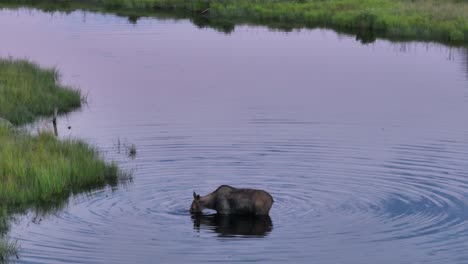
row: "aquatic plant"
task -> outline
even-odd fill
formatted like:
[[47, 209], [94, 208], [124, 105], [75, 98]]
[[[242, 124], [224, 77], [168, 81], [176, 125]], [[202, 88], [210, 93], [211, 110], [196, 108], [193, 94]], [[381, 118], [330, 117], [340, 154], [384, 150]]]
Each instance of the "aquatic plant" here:
[[137, 150], [135, 145], [133, 144], [129, 146], [128, 149], [128, 156], [132, 158], [135, 158], [137, 153]]
[[[18, 250], [17, 243], [15, 242], [8, 241], [4, 240], [0, 240], [0, 263], [5, 263], [9, 258], [9, 257], [17, 255]], [[1, 209], [0, 207], [0, 238], [2, 238], [5, 234], [8, 229], [8, 225], [6, 209], [5, 208]]]
[[17, 255], [18, 251], [18, 247], [16, 242], [2, 241], [0, 239], [0, 263], [6, 263], [11, 256], [13, 256]]

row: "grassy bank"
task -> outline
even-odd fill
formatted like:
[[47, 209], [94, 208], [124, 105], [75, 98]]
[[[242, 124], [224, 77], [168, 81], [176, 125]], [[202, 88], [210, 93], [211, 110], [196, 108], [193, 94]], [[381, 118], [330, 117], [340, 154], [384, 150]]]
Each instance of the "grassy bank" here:
[[0, 2], [18, 5], [29, 5], [51, 10], [55, 4], [57, 8], [70, 10], [80, 8], [122, 13], [142, 14], [159, 9], [182, 10], [197, 13], [205, 10], [204, 17], [213, 20], [215, 25], [233, 23], [250, 23], [270, 25], [280, 28], [303, 27], [327, 27], [365, 37], [381, 37], [393, 39], [405, 39], [428, 40], [460, 44], [468, 44], [468, 0], [447, 0], [443, 1], [435, 0], [189, 0], [62, 0], [58, 1], [0, 0]]
[[0, 60], [0, 116], [8, 120], [15, 125], [20, 125], [34, 121], [37, 117], [42, 116], [51, 115], [56, 107], [63, 113], [68, 112], [81, 106], [81, 96], [79, 90], [73, 90], [67, 87], [60, 86], [57, 82], [59, 75], [55, 69], [41, 70], [38, 66], [25, 61]]
[[210, 16], [227, 18], [239, 20], [243, 18], [258, 21], [282, 23], [286, 24], [290, 23], [310, 27], [328, 27], [346, 31], [353, 31], [357, 34], [367, 34], [371, 33], [388, 38], [434, 40], [446, 42], [453, 42], [468, 43], [468, 1], [464, 0], [346, 0], [253, 0], [213, 0], [209, 1], [203, 0], [188, 1], [182, 0], [103, 0], [104, 5], [114, 8], [172, 8], [176, 9], [181, 8], [196, 11], [209, 9]]
[[59, 140], [51, 133], [41, 133], [37, 136], [32, 136], [28, 134], [0, 127], [0, 174], [0, 207], [14, 207], [32, 205], [39, 203], [52, 202], [58, 198], [67, 197], [72, 193], [91, 187], [103, 186], [110, 182], [115, 182], [117, 174], [117, 169], [115, 165], [109, 165], [101, 160], [96, 150], [80, 140]]
[[[8, 214], [49, 203], [56, 203], [66, 200], [70, 194], [116, 183], [118, 170], [116, 165], [106, 163], [94, 148], [79, 140], [59, 140], [51, 132], [42, 132], [34, 136], [13, 126], [33, 121], [38, 117], [52, 114], [54, 107], [58, 107], [62, 113], [80, 107], [81, 99], [79, 91], [60, 86], [57, 81], [57, 72], [53, 70], [42, 70], [38, 66], [26, 61], [0, 60], [0, 116], [7, 120], [0, 120], [0, 236], [6, 232]], [[6, 242], [0, 242], [0, 261], [15, 252], [14, 247]]]

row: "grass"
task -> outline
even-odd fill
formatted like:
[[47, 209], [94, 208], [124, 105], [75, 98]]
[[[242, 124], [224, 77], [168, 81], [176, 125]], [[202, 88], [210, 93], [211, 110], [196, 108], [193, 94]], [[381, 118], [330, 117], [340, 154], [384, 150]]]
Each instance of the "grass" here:
[[60, 113], [68, 112], [81, 106], [81, 96], [79, 91], [64, 87], [58, 84], [59, 75], [57, 70], [53, 69], [43, 70], [38, 66], [27, 61], [21, 60], [0, 60], [0, 116], [9, 121], [16, 126], [34, 121], [37, 117], [49, 115], [53, 113], [55, 107], [57, 107]]
[[9, 257], [12, 256], [14, 256], [18, 254], [18, 248], [16, 243], [5, 241], [0, 241], [0, 263], [5, 263], [7, 262]]
[[[5, 235], [7, 227], [6, 215], [33, 207], [40, 207], [46, 204], [52, 204], [64, 201], [72, 194], [91, 189], [108, 185], [116, 185], [118, 178], [118, 169], [116, 165], [107, 163], [103, 160], [96, 149], [80, 140], [59, 140], [50, 132], [42, 132], [34, 136], [13, 126], [8, 121], [2, 120], [0, 126], [0, 237]], [[43, 116], [51, 115], [57, 106], [61, 112], [67, 112], [80, 106], [81, 102], [80, 92], [60, 85], [58, 81], [58, 75], [56, 70], [50, 69], [43, 70], [38, 66], [25, 60], [0, 60], [0, 116], [9, 121], [14, 125], [21, 125]], [[16, 254], [16, 247], [11, 243], [0, 241], [0, 262], [12, 255]]]
[[[0, 240], [0, 263], [2, 263], [6, 262], [8, 257], [17, 255], [18, 250], [17, 249], [16, 243], [5, 241]], [[6, 209], [0, 210], [0, 236], [4, 235], [6, 232], [8, 228], [8, 223], [7, 219], [6, 210], [4, 210]]]
[[210, 1], [200, 0], [193, 1], [177, 0], [102, 0], [106, 6], [126, 8], [182, 8], [194, 11], [209, 8], [210, 16], [237, 19], [247, 18], [257, 21], [273, 21], [279, 23], [298, 23], [304, 26], [321, 26], [353, 31], [359, 33], [371, 31], [386, 37], [424, 39], [429, 39], [453, 42], [468, 42], [468, 1], [447, 0], [443, 1], [437, 0], [292, 0], [214, 0]]
[[135, 145], [133, 143], [130, 147], [129, 145], [127, 152], [128, 152], [128, 156], [132, 158], [135, 158], [137, 153], [137, 150]]
[[[20, 0], [16, 1], [8, 0], [0, 0], [0, 4], [27, 5], [49, 10], [55, 8], [68, 10], [81, 9], [101, 10], [123, 14], [129, 14], [129, 19], [135, 20], [139, 14], [145, 15], [158, 9], [166, 9], [199, 13], [204, 10], [209, 10], [203, 17], [213, 21], [214, 25], [230, 29], [229, 23], [250, 23], [270, 25], [279, 28], [314, 27], [325, 27], [355, 34], [359, 37], [369, 38], [381, 37], [393, 39], [410, 39], [437, 41], [455, 44], [468, 44], [468, 0], [318, 0], [172, 0], [68, 0], [44, 1]], [[193, 18], [198, 22], [204, 20], [199, 18]]]
[[18, 132], [8, 128], [0, 127], [0, 172], [0, 207], [13, 207], [33, 205], [39, 203], [52, 202], [58, 198], [67, 197], [71, 194], [91, 187], [104, 186], [110, 182], [115, 182], [118, 172], [116, 165], [109, 165], [102, 160], [96, 150], [84, 142], [77, 140], [59, 140], [51, 133], [45, 132], [36, 136], [32, 136], [23, 132]]

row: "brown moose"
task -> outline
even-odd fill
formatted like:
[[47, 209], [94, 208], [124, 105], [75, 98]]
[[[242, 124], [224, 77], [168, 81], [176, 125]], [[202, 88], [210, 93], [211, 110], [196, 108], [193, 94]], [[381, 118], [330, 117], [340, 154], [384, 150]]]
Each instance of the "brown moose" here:
[[268, 215], [274, 201], [272, 197], [268, 192], [261, 190], [236, 188], [226, 185], [222, 185], [215, 191], [205, 196], [197, 195], [194, 191], [193, 196], [194, 199], [191, 205], [190, 210], [191, 213], [201, 213], [203, 209], [207, 208], [208, 209], [216, 210], [218, 214], [226, 215], [230, 214], [243, 215]]

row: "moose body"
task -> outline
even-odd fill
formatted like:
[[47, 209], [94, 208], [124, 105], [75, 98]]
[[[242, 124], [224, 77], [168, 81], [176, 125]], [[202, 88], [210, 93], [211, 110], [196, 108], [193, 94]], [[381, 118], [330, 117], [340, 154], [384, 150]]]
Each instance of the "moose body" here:
[[230, 214], [245, 215], [268, 215], [274, 201], [271, 195], [267, 192], [262, 190], [234, 188], [226, 185], [222, 185], [215, 191], [205, 196], [201, 196], [193, 193], [194, 198], [189, 212], [196, 213], [201, 213], [203, 209], [207, 208], [208, 209], [216, 210], [218, 214], [226, 215]]

